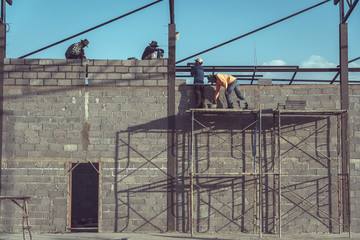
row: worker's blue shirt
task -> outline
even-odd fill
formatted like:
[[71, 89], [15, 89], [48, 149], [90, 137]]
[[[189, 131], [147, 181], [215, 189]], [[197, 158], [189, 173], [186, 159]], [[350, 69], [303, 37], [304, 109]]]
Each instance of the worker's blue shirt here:
[[191, 72], [191, 76], [195, 77], [194, 78], [194, 84], [203, 84], [204, 82], [204, 73], [203, 66], [201, 65], [196, 65], [192, 67]]

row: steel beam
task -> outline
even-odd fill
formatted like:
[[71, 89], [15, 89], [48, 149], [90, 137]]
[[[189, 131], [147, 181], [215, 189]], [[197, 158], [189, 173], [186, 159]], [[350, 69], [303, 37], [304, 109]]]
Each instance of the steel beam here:
[[347, 1], [349, 8], [345, 16], [342, 17], [341, 23], [346, 23], [347, 20], [350, 16], [352, 12], [356, 6], [359, 1], [360, 0], [354, 0], [356, 1], [352, 2]]
[[[299, 72], [297, 73], [304, 72], [338, 72], [340, 68], [300, 68], [297, 66], [255, 66], [257, 67], [251, 66], [205, 66], [203, 67], [205, 72], [254, 72], [254, 71], [256, 67], [256, 72], [294, 72], [292, 73]], [[183, 66], [176, 66], [176, 72], [190, 72], [191, 67]], [[348, 68], [348, 72], [360, 72], [360, 68]]]
[[[341, 109], [347, 111], [349, 110], [349, 105], [348, 72], [348, 27], [346, 23], [342, 23], [339, 26], [340, 44], [339, 48], [340, 50], [340, 91], [341, 105]], [[341, 148], [342, 149], [341, 154], [342, 159], [341, 166], [341, 173], [348, 176], [350, 168], [349, 142], [348, 131], [348, 114], [342, 115], [341, 128], [341, 141], [342, 139]], [[350, 194], [344, 185], [342, 193], [343, 205], [343, 231], [350, 232]]]
[[[0, 23], [0, 74], [1, 72], [0, 76], [0, 115], [0, 146], [4, 146], [2, 145], [3, 133], [3, 117], [4, 113], [3, 108], [3, 95], [4, 77], [4, 73], [3, 75], [4, 69], [4, 60], [6, 57], [6, 24], [4, 23]], [[2, 151], [3, 147], [1, 147], [0, 150], [0, 165], [2, 168], [2, 158], [3, 154]], [[0, 168], [0, 190], [2, 185], [1, 177], [2, 173]]]
[[168, 29], [168, 76], [167, 99], [168, 99], [167, 106], [168, 127], [167, 140], [167, 166], [168, 184], [169, 188], [167, 194], [167, 222], [168, 224], [167, 229], [170, 233], [175, 231], [175, 217], [173, 213], [173, 202], [173, 197], [175, 193], [175, 179], [176, 173], [175, 154], [175, 143], [176, 139], [175, 122], [175, 108], [176, 110], [175, 101], [175, 60], [176, 40], [175, 36], [176, 28], [175, 24], [169, 24]]

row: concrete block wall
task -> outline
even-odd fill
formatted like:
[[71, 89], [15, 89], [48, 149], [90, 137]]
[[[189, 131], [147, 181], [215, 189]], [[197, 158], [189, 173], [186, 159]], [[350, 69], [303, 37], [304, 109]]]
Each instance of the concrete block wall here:
[[[44, 59], [6, 59], [4, 78], [3, 150], [1, 172], [2, 194], [34, 196], [30, 202], [30, 222], [35, 232], [66, 232], [69, 227], [70, 163], [99, 162], [100, 166], [99, 231], [167, 232], [167, 195], [168, 187], [167, 164], [167, 60], [91, 60], [85, 64], [78, 60]], [[256, 193], [256, 177], [240, 173], [253, 171], [259, 149], [254, 149], [255, 134], [254, 125], [255, 115], [247, 116], [200, 116], [200, 121], [211, 128], [207, 129], [199, 125], [195, 125], [196, 155], [196, 170], [206, 177], [195, 176], [195, 214], [196, 232], [256, 232], [257, 228], [252, 224], [256, 210], [253, 205]], [[336, 119], [329, 117], [293, 118], [288, 116], [283, 123], [284, 136], [296, 143], [295, 135], [307, 139], [307, 144], [302, 145], [301, 150], [282, 139], [282, 150], [288, 155], [283, 158], [282, 171], [289, 173], [283, 177], [284, 232], [338, 232], [335, 220], [337, 212], [337, 165], [328, 161], [322, 155], [332, 158], [336, 155]], [[191, 129], [191, 115], [185, 111], [194, 106], [194, 94], [192, 85], [181, 84], [177, 80], [176, 93], [176, 144], [174, 151], [177, 165], [172, 208], [176, 221], [176, 231], [189, 232], [189, 169]], [[283, 107], [287, 101], [306, 101], [306, 110], [340, 110], [339, 86], [334, 85], [279, 86], [271, 85], [250, 86], [239, 86], [252, 108], [274, 109]], [[356, 215], [357, 205], [360, 160], [358, 146], [360, 136], [358, 119], [360, 87], [352, 85], [350, 89], [350, 114], [351, 184], [352, 230], [360, 229], [360, 217]], [[273, 115], [264, 115], [262, 136], [263, 171], [274, 171], [278, 167], [274, 161], [273, 130]], [[277, 232], [276, 219], [272, 208], [274, 188], [272, 175], [264, 179], [263, 225], [266, 232]], [[14, 214], [12, 205], [2, 201], [0, 227], [11, 232], [21, 232], [19, 215]], [[206, 104], [210, 103], [215, 90], [213, 86], [206, 86]], [[227, 107], [222, 91], [218, 107]], [[316, 136], [310, 134], [317, 130]]]
[[[156, 182], [167, 182], [166, 167], [167, 145], [167, 112], [167, 60], [128, 61], [96, 60], [89, 61], [88, 66], [82, 65], [80, 60], [35, 59], [6, 59], [5, 71], [3, 131], [2, 180], [2, 195], [19, 195], [32, 196], [29, 206], [32, 230], [36, 232], [66, 232], [70, 226], [70, 164], [93, 162], [100, 163], [101, 169], [100, 178], [99, 227], [100, 231], [160, 231], [166, 231], [166, 195], [166, 187], [160, 193], [148, 194], [144, 184]], [[13, 207], [10, 203], [1, 202], [1, 211], [6, 214], [1, 214], [1, 229], [12, 232], [21, 232], [21, 217], [12, 211]], [[153, 219], [151, 224], [144, 224], [144, 219]], [[84, 85], [86, 74], [88, 78], [88, 85]], [[157, 203], [155, 208], [152, 203]]]
[[[1, 194], [4, 196], [30, 196], [33, 198], [29, 202], [30, 222], [33, 231], [40, 232], [65, 232], [67, 229], [69, 214], [68, 208], [69, 204], [69, 173], [68, 175], [69, 164], [63, 161], [48, 161], [44, 159], [27, 159], [23, 158], [12, 161], [7, 161], [2, 163], [2, 171], [1, 175], [2, 185]], [[6, 201], [1, 202], [1, 229], [5, 232], [20, 232], [22, 229], [22, 213], [20, 208], [14, 204]], [[23, 202], [19, 201], [20, 205]]]
[[85, 60], [83, 61], [75, 59], [68, 60], [66, 59], [5, 59], [4, 76], [4, 85], [19, 86], [81, 86], [85, 85], [85, 78], [88, 78], [88, 86], [167, 86], [167, 59], [153, 60]]

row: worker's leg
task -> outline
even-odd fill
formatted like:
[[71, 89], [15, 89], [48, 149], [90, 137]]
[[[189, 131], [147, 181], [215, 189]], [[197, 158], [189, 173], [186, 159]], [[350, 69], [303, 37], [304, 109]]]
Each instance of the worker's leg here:
[[78, 55], [75, 55], [71, 54], [66, 57], [68, 59], [80, 59], [82, 58]]
[[146, 60], [151, 60], [156, 59], [156, 54], [154, 53], [152, 53], [148, 55], [143, 59]]
[[244, 96], [243, 96], [241, 92], [238, 84], [236, 85], [234, 90], [238, 98], [245, 101], [245, 105], [243, 109], [248, 109], [248, 105], [247, 101]]
[[228, 108], [233, 108], [233, 103], [231, 99], [231, 94], [235, 87], [237, 83], [237, 80], [236, 80], [229, 85], [225, 94], [228, 106]]
[[240, 100], [246, 100], [244, 96], [243, 96], [241, 92], [238, 84], [237, 83], [234, 87], [234, 90], [237, 96]]
[[200, 86], [199, 84], [195, 84], [194, 87], [195, 92], [195, 96], [196, 108], [201, 108], [201, 91]]
[[202, 84], [200, 85], [201, 99], [201, 108], [205, 108], [205, 94], [204, 91], [205, 93], [204, 89], [204, 85]]

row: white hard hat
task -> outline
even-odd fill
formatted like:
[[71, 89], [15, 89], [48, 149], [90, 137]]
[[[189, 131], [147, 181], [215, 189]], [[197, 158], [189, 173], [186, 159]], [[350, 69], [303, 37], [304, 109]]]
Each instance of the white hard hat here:
[[194, 60], [198, 62], [200, 63], [204, 62], [203, 61], [201, 58], [198, 58]]

